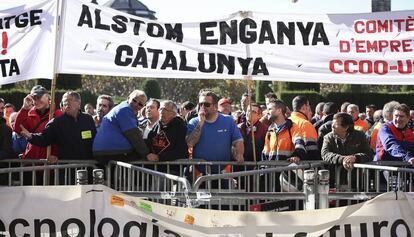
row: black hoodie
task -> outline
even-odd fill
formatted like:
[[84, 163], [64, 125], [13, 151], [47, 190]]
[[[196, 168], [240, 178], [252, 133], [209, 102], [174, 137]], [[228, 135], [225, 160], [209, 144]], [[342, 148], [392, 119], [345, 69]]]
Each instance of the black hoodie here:
[[159, 155], [159, 161], [173, 161], [179, 159], [183, 159], [188, 158], [188, 149], [187, 144], [185, 139], [187, 131], [186, 123], [179, 117], [174, 117], [168, 124], [164, 125], [159, 121], [155, 124], [149, 133], [146, 142], [151, 154], [152, 153]]

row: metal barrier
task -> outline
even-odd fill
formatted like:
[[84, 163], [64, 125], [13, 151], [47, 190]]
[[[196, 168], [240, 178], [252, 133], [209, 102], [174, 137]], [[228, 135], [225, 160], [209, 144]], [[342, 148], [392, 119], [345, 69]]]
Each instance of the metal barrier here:
[[[257, 208], [290, 209], [302, 209], [303, 203], [307, 199], [302, 188], [304, 180], [303, 169], [310, 169], [317, 174], [317, 169], [323, 166], [323, 162], [305, 163], [295, 166], [289, 166], [289, 163], [281, 161], [277, 162], [247, 162], [242, 164], [235, 162], [209, 162], [189, 160], [171, 162], [149, 162], [145, 161], [133, 162], [134, 165], [121, 162], [110, 162], [107, 168], [107, 183], [114, 189], [136, 196], [149, 198], [154, 201], [172, 204], [186, 203], [187, 206], [200, 206], [204, 208], [248, 210], [257, 210]], [[200, 175], [200, 170], [210, 173], [214, 171], [221, 173]], [[316, 182], [311, 180], [312, 190], [316, 190]], [[280, 183], [280, 189], [274, 189], [274, 183]], [[317, 204], [307, 205], [308, 209], [314, 209]], [[179, 175], [167, 175], [166, 171], [175, 173]], [[316, 200], [312, 197], [309, 201]], [[166, 200], [176, 200], [175, 202]], [[314, 192], [309, 194], [314, 195]]]
[[107, 182], [110, 186], [113, 180], [113, 188], [118, 191], [135, 192], [136, 195], [139, 192], [151, 192], [159, 194], [158, 198], [162, 198], [165, 204], [167, 199], [175, 199], [175, 193], [180, 191], [186, 201], [185, 200], [185, 205], [190, 207], [192, 206], [191, 201], [188, 195], [191, 186], [189, 182], [186, 178], [142, 167], [139, 167], [128, 163], [117, 161], [109, 161], [107, 168]]
[[[106, 180], [103, 182], [103, 170], [94, 169], [97, 162], [93, 160], [79, 160], [61, 161], [55, 165], [48, 164], [46, 160], [14, 160], [1, 160], [0, 165], [7, 167], [0, 169], [0, 175], [1, 185], [35, 185], [40, 183], [44, 185], [64, 185], [92, 183], [92, 179], [82, 178], [94, 174], [93, 183], [101, 183], [106, 184], [116, 190], [166, 204], [213, 209], [278, 211], [287, 210], [326, 208], [330, 206], [346, 205], [370, 199], [384, 192], [395, 190], [411, 192], [414, 170], [407, 162], [373, 162], [365, 164], [354, 164], [354, 169], [350, 171], [344, 170], [342, 166], [336, 166], [333, 173], [322, 168], [332, 166], [323, 162], [303, 162], [298, 165], [293, 165], [284, 161], [248, 162], [243, 163], [231, 162], [208, 162], [200, 160], [182, 160], [171, 162], [158, 162], [140, 161], [129, 163], [111, 161], [106, 168]], [[331, 186], [337, 189], [333, 192], [328, 188]], [[78, 170], [79, 177], [75, 175]]]
[[0, 160], [0, 171], [0, 185], [14, 186], [33, 185], [71, 185], [76, 184], [76, 174], [77, 170], [87, 170], [91, 174], [88, 176], [92, 176], [92, 170], [96, 168], [96, 161], [92, 160], [62, 160], [55, 164], [51, 165], [45, 159], [35, 160], [7, 159], [9, 160]]
[[[405, 167], [412, 167], [409, 163], [397, 161], [382, 161], [378, 162], [373, 162], [362, 164], [354, 164], [354, 169], [350, 171], [346, 171], [342, 166], [335, 166], [335, 182], [330, 185], [336, 188], [333, 192], [329, 193], [329, 200], [331, 200], [331, 206], [346, 205], [370, 199], [382, 193], [392, 191], [399, 191], [412, 192], [413, 179], [414, 169]], [[344, 179], [344, 174], [346, 175]]]
[[[198, 192], [203, 191], [211, 196], [205, 199], [209, 209], [214, 205], [218, 205], [218, 210], [224, 205], [231, 210], [235, 209], [240, 210], [263, 210], [263, 208], [277, 210], [296, 210], [304, 208], [307, 209], [315, 209], [314, 200], [315, 180], [314, 182], [315, 175], [303, 175], [307, 172], [315, 173], [315, 169], [322, 166], [324, 163], [303, 163], [299, 165], [290, 165], [286, 162], [262, 162], [258, 165], [259, 169], [202, 176], [197, 179], [193, 185], [193, 191]], [[224, 188], [220, 183], [229, 182]], [[205, 189], [199, 189], [203, 183]], [[213, 181], [216, 181], [216, 189], [214, 186]], [[249, 182], [253, 184], [250, 188]], [[239, 184], [234, 186], [234, 183]]]

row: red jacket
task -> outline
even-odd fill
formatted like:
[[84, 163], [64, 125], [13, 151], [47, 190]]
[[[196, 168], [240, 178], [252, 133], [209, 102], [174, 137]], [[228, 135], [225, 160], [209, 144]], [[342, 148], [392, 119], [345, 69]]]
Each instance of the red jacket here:
[[413, 157], [414, 157], [414, 135], [413, 130], [409, 127], [403, 129], [399, 129], [391, 122], [382, 125], [378, 131], [376, 147], [375, 161], [386, 160], [390, 160], [407, 161]]
[[[12, 130], [19, 134], [20, 134], [21, 130], [20, 125], [23, 125], [29, 132], [34, 133], [41, 133], [45, 127], [49, 120], [49, 110], [41, 117], [34, 107], [29, 110], [22, 109], [18, 112], [15, 123]], [[46, 159], [47, 153], [47, 147], [41, 147], [33, 145], [28, 143], [24, 154], [23, 155], [23, 159]], [[51, 154], [57, 156], [58, 152], [58, 148], [57, 145], [53, 145]], [[54, 118], [61, 116], [64, 113], [60, 110], [55, 110], [54, 114]]]

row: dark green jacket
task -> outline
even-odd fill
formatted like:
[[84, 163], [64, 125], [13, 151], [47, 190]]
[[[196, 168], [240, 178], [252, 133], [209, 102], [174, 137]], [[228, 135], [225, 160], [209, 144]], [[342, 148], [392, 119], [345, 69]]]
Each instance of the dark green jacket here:
[[356, 156], [356, 163], [363, 163], [368, 162], [373, 160], [372, 153], [364, 133], [361, 131], [355, 130], [350, 133], [343, 144], [340, 139], [331, 132], [327, 134], [324, 138], [321, 154], [323, 160], [332, 164], [337, 164], [342, 165], [342, 162], [345, 156], [352, 155]]
[[[348, 180], [347, 170], [343, 168], [342, 163], [345, 156], [352, 155], [356, 156], [356, 163], [363, 163], [368, 162], [373, 160], [372, 153], [364, 133], [360, 131], [355, 130], [349, 134], [344, 143], [342, 143], [340, 139], [331, 132], [327, 134], [324, 138], [321, 152], [322, 158], [325, 161], [335, 165], [336, 168], [330, 166], [331, 178], [330, 183], [331, 187], [336, 187], [341, 189], [339, 185], [349, 185]], [[353, 169], [351, 176], [351, 188], [356, 188], [356, 169]], [[335, 177], [336, 175], [340, 175], [339, 183], [336, 182]]]

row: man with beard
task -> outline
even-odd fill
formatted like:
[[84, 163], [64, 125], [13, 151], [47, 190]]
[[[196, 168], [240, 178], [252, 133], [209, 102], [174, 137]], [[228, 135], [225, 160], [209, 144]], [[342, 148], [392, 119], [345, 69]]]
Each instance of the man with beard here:
[[[22, 131], [21, 125], [25, 128], [31, 133], [41, 133], [45, 129], [46, 125], [49, 121], [49, 112], [51, 104], [51, 98], [48, 92], [44, 87], [38, 85], [33, 87], [30, 93], [24, 99], [22, 108], [18, 112], [14, 125], [12, 126], [14, 131], [19, 135]], [[23, 159], [46, 159], [47, 153], [47, 148], [36, 145], [37, 144], [28, 143], [25, 151], [23, 155]], [[52, 150], [51, 155], [48, 159], [49, 161], [53, 161], [57, 160], [58, 148], [56, 145], [52, 145]], [[55, 110], [53, 118], [59, 117], [63, 114], [61, 110]]]
[[[193, 147], [193, 158], [202, 159], [209, 161], [232, 161], [232, 147], [234, 147], [235, 152], [234, 159], [239, 162], [244, 162], [244, 148], [243, 139], [239, 130], [232, 117], [218, 112], [218, 96], [210, 90], [200, 91], [199, 97], [198, 112], [198, 117], [194, 118], [189, 121], [186, 140], [189, 147]], [[219, 170], [213, 167], [212, 172], [216, 173]]]
[[95, 116], [93, 117], [94, 119], [95, 124], [98, 131], [102, 121], [102, 118], [113, 108], [114, 104], [112, 97], [108, 95], [101, 95], [97, 98], [97, 102], [96, 106], [97, 112]]
[[296, 163], [307, 158], [306, 155], [305, 144], [304, 140], [301, 136], [301, 129], [289, 119], [285, 118], [287, 107], [282, 100], [276, 100], [271, 102], [267, 106], [268, 114], [268, 118], [271, 122], [266, 135], [264, 148], [262, 152], [262, 160], [286, 160], [291, 163]]

